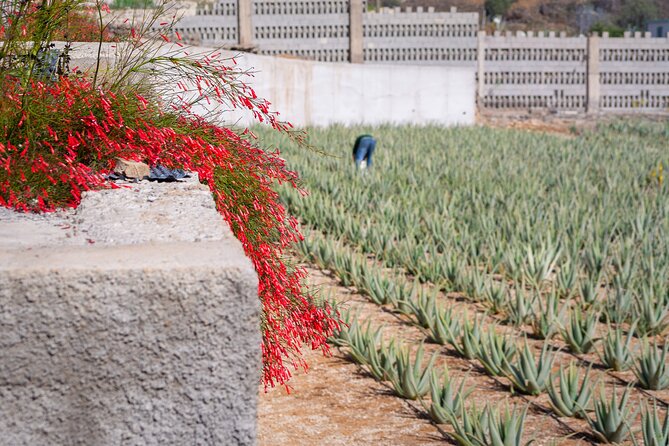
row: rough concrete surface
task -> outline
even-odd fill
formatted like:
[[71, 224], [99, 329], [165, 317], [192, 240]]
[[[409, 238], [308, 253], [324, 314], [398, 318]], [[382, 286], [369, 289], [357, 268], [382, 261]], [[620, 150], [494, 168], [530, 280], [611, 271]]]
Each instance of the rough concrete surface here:
[[7, 210], [0, 211], [0, 433], [0, 445], [218, 445], [255, 443], [257, 391], [260, 375], [260, 332], [256, 274], [240, 245], [216, 211], [208, 189], [194, 181], [168, 184], [142, 183], [121, 189], [87, 193], [78, 210], [48, 215], [17, 214]]

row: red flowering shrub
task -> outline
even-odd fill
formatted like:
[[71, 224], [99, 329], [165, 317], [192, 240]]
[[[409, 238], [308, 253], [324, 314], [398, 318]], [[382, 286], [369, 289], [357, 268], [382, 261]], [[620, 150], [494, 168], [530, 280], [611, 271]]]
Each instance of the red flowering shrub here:
[[[189, 82], [180, 83], [179, 103], [158, 100], [152, 89], [130, 83], [131, 77], [119, 72], [96, 85], [97, 69], [92, 79], [36, 76], [29, 57], [22, 73], [15, 67], [8, 69], [7, 53], [0, 52], [0, 205], [23, 211], [51, 211], [62, 206], [77, 207], [83, 190], [117, 186], [104, 179], [118, 157], [197, 172], [202, 182], [209, 185], [219, 210], [229, 224], [255, 266], [259, 280], [258, 291], [263, 310], [263, 379], [266, 386], [286, 383], [290, 375], [285, 359], [295, 366], [306, 366], [300, 354], [302, 343], [327, 351], [326, 339], [338, 323], [328, 306], [318, 306], [303, 283], [305, 271], [291, 264], [284, 256], [286, 248], [301, 238], [295, 219], [287, 215], [273, 187], [280, 182], [298, 187], [296, 174], [288, 170], [277, 152], [268, 152], [256, 147], [250, 131], [238, 132], [218, 126], [190, 113], [190, 104], [202, 98], [251, 110], [258, 120], [266, 122], [279, 131], [289, 132], [290, 126], [279, 122], [266, 101], [257, 98], [252, 89], [237, 81], [240, 73], [213, 61], [214, 56], [206, 56], [200, 60], [165, 57], [149, 57], [153, 67], [165, 62], [179, 67], [174, 77], [187, 70]], [[141, 74], [142, 61], [127, 69]], [[133, 36], [130, 42], [139, 46], [144, 41]], [[48, 48], [48, 42], [40, 39], [38, 48]], [[193, 102], [186, 99], [193, 91], [197, 94]]]

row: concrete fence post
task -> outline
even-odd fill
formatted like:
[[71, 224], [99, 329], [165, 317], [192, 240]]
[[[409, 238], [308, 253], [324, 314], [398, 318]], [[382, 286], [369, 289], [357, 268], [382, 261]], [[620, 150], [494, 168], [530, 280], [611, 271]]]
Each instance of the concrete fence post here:
[[363, 48], [363, 4], [362, 0], [349, 0], [349, 61], [352, 63], [363, 63], [364, 59]]
[[253, 27], [252, 23], [253, 7], [253, 0], [238, 0], [237, 4], [238, 32], [238, 45], [242, 48], [249, 48], [253, 46]]
[[599, 111], [600, 95], [600, 80], [599, 57], [599, 47], [600, 37], [597, 35], [590, 35], [587, 39], [587, 53], [586, 76], [586, 109], [587, 113], [596, 113]]
[[483, 108], [483, 101], [485, 93], [485, 43], [486, 31], [478, 31], [477, 42], [477, 99], [476, 97], [477, 106], [479, 110]]

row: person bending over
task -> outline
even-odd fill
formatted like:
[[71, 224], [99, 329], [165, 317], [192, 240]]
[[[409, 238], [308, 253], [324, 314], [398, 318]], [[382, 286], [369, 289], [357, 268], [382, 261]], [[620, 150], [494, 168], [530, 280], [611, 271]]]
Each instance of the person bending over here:
[[357, 169], [371, 168], [372, 164], [372, 155], [375, 149], [377, 140], [368, 134], [364, 134], [357, 137], [353, 147], [353, 159]]

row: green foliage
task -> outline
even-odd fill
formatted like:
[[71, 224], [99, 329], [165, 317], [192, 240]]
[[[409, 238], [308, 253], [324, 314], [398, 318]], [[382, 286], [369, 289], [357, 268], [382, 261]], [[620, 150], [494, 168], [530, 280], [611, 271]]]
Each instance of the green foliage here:
[[440, 380], [437, 374], [433, 372], [430, 383], [430, 387], [431, 403], [428, 412], [432, 420], [442, 424], [449, 423], [456, 418], [461, 412], [465, 401], [474, 389], [465, 389], [465, 379], [462, 379], [458, 385], [451, 379], [447, 368], [445, 367]]
[[[560, 302], [556, 289], [552, 289], [544, 298], [537, 298], [538, 307], [532, 316], [531, 322], [533, 335], [540, 339], [548, 339], [552, 338], [559, 328], [562, 311], [558, 311], [558, 307]], [[565, 306], [563, 310], [567, 307]]]
[[517, 348], [515, 344], [508, 336], [497, 334], [494, 329], [494, 327], [490, 327], [488, 331], [480, 338], [479, 348], [477, 354], [477, 359], [489, 374], [493, 376], [504, 376], [504, 363], [512, 361], [516, 354]]
[[654, 390], [661, 390], [669, 387], [669, 368], [667, 365], [667, 354], [669, 347], [669, 343], [665, 342], [663, 348], [658, 348], [656, 340], [652, 346], [645, 338], [641, 352], [634, 365], [634, 372], [637, 378], [639, 386], [645, 389]]
[[398, 348], [394, 338], [386, 345], [382, 337], [377, 348], [368, 350], [368, 356], [366, 362], [366, 368], [377, 381], [390, 381], [397, 378], [395, 374], [397, 369]]
[[445, 308], [435, 307], [435, 311], [428, 325], [428, 339], [433, 342], [443, 345], [448, 343], [451, 344], [460, 336], [461, 332], [460, 320], [455, 317], [453, 311], [452, 307]]
[[483, 298], [484, 303], [491, 308], [492, 313], [497, 313], [501, 311], [506, 305], [507, 299], [507, 286], [503, 283], [498, 283], [491, 281], [489, 281], [486, 286], [484, 291]]
[[449, 332], [448, 338], [448, 342], [455, 350], [459, 355], [467, 359], [475, 359], [477, 356], [479, 351], [482, 333], [481, 328], [483, 316], [476, 317], [473, 322], [469, 320], [466, 312], [463, 318], [464, 322], [458, 324], [453, 326], [458, 327], [460, 333], [457, 337], [454, 332]]
[[484, 441], [483, 411], [479, 411], [474, 404], [468, 408], [461, 404], [460, 417], [451, 419], [451, 424], [454, 431], [450, 436], [458, 446], [487, 446]]
[[[580, 416], [584, 411], [588, 410], [593, 391], [590, 379], [590, 366], [586, 371], [581, 380], [580, 376], [579, 369], [573, 360], [566, 370], [561, 366], [559, 372], [550, 382], [547, 390], [551, 400], [551, 404], [558, 415], [566, 417], [573, 417]], [[557, 390], [554, 382], [556, 378], [559, 383]]]
[[665, 409], [665, 414], [663, 422], [660, 420], [660, 416], [658, 412], [657, 403], [654, 401], [653, 405], [651, 410], [647, 403], [641, 410], [642, 426], [642, 433], [644, 444], [646, 446], [669, 446], [669, 411]]
[[532, 322], [535, 315], [534, 308], [536, 301], [540, 299], [540, 293], [534, 289], [528, 292], [525, 288], [524, 283], [517, 283], [514, 289], [513, 296], [509, 293], [504, 309], [508, 321], [515, 326], [521, 326]]
[[156, 6], [153, 0], [113, 0], [110, 6], [113, 9], [152, 9], [156, 7]]
[[560, 330], [563, 338], [572, 352], [580, 354], [588, 353], [599, 339], [595, 337], [596, 333], [596, 326], [598, 319], [598, 314], [593, 311], [589, 311], [585, 316], [580, 307], [576, 306], [571, 311], [568, 325]]
[[638, 411], [632, 412], [631, 406], [628, 403], [630, 395], [630, 387], [627, 387], [619, 401], [616, 388], [613, 389], [612, 395], [610, 400], [608, 400], [602, 387], [599, 395], [594, 401], [594, 418], [589, 417], [584, 411], [582, 415], [588, 422], [597, 438], [603, 442], [620, 444], [623, 443], [630, 433], [630, 423], [636, 416]]
[[524, 348], [518, 353], [516, 361], [512, 363], [505, 359], [504, 373], [511, 382], [514, 388], [521, 393], [531, 395], [538, 395], [544, 392], [550, 381], [551, 375], [551, 371], [555, 358], [555, 353], [550, 349], [549, 345], [545, 342], [540, 355], [536, 360], [533, 353], [530, 349], [528, 342], [525, 339]]
[[[573, 351], [605, 352], [612, 362], [619, 355], [614, 334], [600, 349], [593, 328], [601, 321], [626, 327], [638, 318], [635, 334], [662, 333], [669, 262], [669, 228], [666, 207], [669, 197], [668, 183], [648, 182], [649, 174], [659, 165], [669, 165], [669, 156], [663, 143], [669, 136], [667, 122], [614, 121], [568, 137], [511, 130], [403, 126], [312, 129], [311, 140], [336, 156], [323, 157], [292, 148], [284, 139], [270, 143], [285, 148], [288, 164], [300, 171], [310, 195], [304, 199], [292, 190], [279, 191], [289, 210], [300, 216], [302, 224], [379, 263], [378, 275], [387, 277], [384, 268], [409, 275], [412, 281], [430, 281], [428, 288], [446, 292], [453, 299], [466, 298], [526, 330], [530, 323], [533, 336], [550, 339], [559, 327], [555, 320], [565, 315], [563, 331]], [[411, 294], [406, 283], [393, 280], [376, 293], [378, 303], [399, 294], [411, 296], [389, 303], [418, 323], [433, 342], [450, 344], [460, 355], [479, 358], [481, 337], [472, 336], [473, 318], [465, 331], [456, 311], [442, 310], [417, 290]], [[350, 169], [350, 145], [358, 134], [372, 132], [379, 140], [374, 169], [361, 176]], [[581, 316], [565, 312], [576, 301]], [[392, 282], [399, 284], [395, 293], [385, 292]]]
[[509, 446], [526, 446], [532, 443], [532, 441], [525, 443], [522, 442], [524, 427], [528, 406], [522, 408], [514, 407], [511, 411], [508, 404], [504, 404], [504, 408], [499, 405], [493, 410], [490, 405], [484, 411], [482, 424], [483, 424], [484, 439], [483, 444], [491, 446], [496, 446], [500, 445]]
[[641, 295], [636, 299], [632, 314], [637, 327], [637, 332], [639, 336], [650, 336], [662, 334], [669, 325], [669, 300], [666, 299], [666, 291], [657, 289], [651, 286], [643, 285]]
[[625, 29], [619, 26], [605, 23], [601, 22], [597, 22], [590, 28], [589, 33], [595, 33], [601, 36], [604, 32], [608, 32], [610, 37], [623, 37]]
[[406, 399], [415, 400], [424, 396], [430, 391], [430, 379], [433, 372], [433, 365], [437, 357], [438, 351], [433, 354], [424, 368], [422, 366], [424, 354], [423, 344], [421, 344], [416, 353], [415, 358], [412, 362], [410, 352], [407, 347], [400, 348], [397, 354], [397, 359], [395, 365], [395, 370], [389, 378], [395, 392], [399, 396]]
[[496, 406], [487, 405], [482, 411], [477, 410], [475, 406], [461, 410], [461, 416], [457, 419], [453, 419], [451, 423], [454, 429], [452, 437], [459, 446], [527, 446], [533, 442], [522, 443], [524, 425], [528, 407], [510, 409], [507, 403], [501, 403]]
[[624, 341], [621, 327], [613, 328], [609, 326], [607, 335], [602, 342], [602, 352], [598, 354], [603, 364], [607, 367], [615, 371], [623, 371], [629, 369], [633, 363], [633, 354], [630, 347], [635, 328], [633, 324], [629, 329], [628, 333]]
[[485, 12], [488, 17], [502, 16], [506, 14], [510, 7], [514, 2], [516, 0], [485, 0], [484, 3]]
[[631, 28], [640, 31], [645, 31], [646, 26], [648, 21], [658, 18], [657, 14], [658, 14], [657, 8], [653, 0], [623, 0], [622, 7], [617, 16], [617, 23], [624, 28]]
[[349, 348], [349, 355], [354, 361], [362, 365], [368, 364], [371, 352], [377, 350], [377, 345], [380, 341], [382, 336], [381, 327], [373, 328], [370, 320], [368, 321], [364, 328], [356, 320], [351, 323], [346, 335], [347, 337], [345, 345]]

